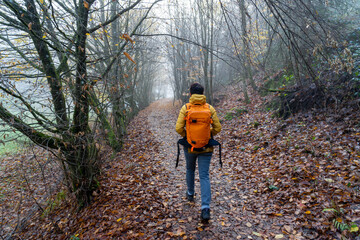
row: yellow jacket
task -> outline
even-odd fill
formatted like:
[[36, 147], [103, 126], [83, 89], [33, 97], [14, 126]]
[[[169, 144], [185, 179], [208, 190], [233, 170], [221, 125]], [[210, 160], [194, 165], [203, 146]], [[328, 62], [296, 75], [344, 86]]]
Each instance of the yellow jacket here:
[[[185, 104], [181, 109], [176, 123], [176, 132], [178, 133], [183, 137], [185, 137], [186, 133], [185, 126], [186, 123], [185, 118], [187, 109]], [[210, 110], [213, 122], [211, 127], [211, 132], [213, 136], [220, 132], [221, 130], [221, 125], [215, 109], [210, 105]], [[206, 96], [204, 95], [196, 94], [192, 94], [189, 100], [190, 104], [205, 104], [206, 102]], [[189, 152], [194, 153], [212, 152], [213, 151], [213, 147], [209, 147], [202, 152], [197, 152], [195, 151], [191, 152], [189, 148]]]

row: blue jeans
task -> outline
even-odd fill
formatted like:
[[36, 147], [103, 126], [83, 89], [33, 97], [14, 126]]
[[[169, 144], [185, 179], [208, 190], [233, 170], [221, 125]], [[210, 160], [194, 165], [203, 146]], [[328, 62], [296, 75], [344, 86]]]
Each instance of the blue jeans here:
[[211, 162], [212, 152], [208, 153], [196, 154], [188, 153], [188, 149], [184, 147], [184, 151], [186, 160], [186, 179], [188, 191], [188, 194], [193, 195], [195, 194], [194, 186], [196, 163], [196, 159], [198, 159], [199, 176], [200, 180], [201, 196], [201, 209], [210, 208], [211, 196], [211, 190], [209, 174], [210, 160]]

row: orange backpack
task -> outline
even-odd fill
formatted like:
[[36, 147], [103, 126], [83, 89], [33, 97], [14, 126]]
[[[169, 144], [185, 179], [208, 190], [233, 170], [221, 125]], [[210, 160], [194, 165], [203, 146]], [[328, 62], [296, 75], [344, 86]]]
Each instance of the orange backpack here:
[[222, 169], [221, 150], [221, 144], [217, 141], [212, 138], [211, 133], [211, 125], [213, 121], [211, 117], [210, 104], [198, 105], [189, 103], [185, 105], [187, 110], [185, 118], [186, 122], [186, 137], [179, 139], [177, 143], [177, 155], [176, 164], [175, 168], [177, 168], [179, 163], [180, 151], [180, 146], [178, 145], [183, 145], [186, 149], [191, 147], [191, 151], [199, 149], [202, 151], [204, 147], [219, 146], [219, 160], [220, 166]]
[[210, 106], [207, 102], [203, 105], [199, 105], [188, 103], [187, 102], [186, 107], [187, 110], [185, 119], [186, 121], [186, 133], [187, 141], [191, 146], [191, 152], [196, 148], [202, 148], [208, 144], [211, 137], [211, 131], [210, 127], [213, 122], [211, 116]]

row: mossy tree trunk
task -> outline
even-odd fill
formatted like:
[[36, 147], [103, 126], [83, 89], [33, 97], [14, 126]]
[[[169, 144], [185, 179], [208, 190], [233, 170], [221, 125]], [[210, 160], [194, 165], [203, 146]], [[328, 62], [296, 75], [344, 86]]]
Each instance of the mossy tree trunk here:
[[[25, 31], [31, 39], [41, 63], [42, 71], [45, 74], [51, 95], [51, 102], [53, 106], [56, 123], [50, 127], [44, 122], [50, 120], [30, 106], [22, 96], [11, 92], [12, 97], [20, 99], [24, 103], [35, 118], [40, 126], [46, 129], [45, 131], [39, 131], [22, 119], [17, 117], [5, 109], [5, 107], [0, 105], [0, 118], [19, 131], [28, 137], [35, 143], [40, 146], [46, 148], [56, 149], [63, 158], [59, 160], [64, 163], [64, 174], [72, 184], [69, 188], [71, 192], [75, 194], [79, 208], [90, 203], [92, 191], [96, 188], [97, 184], [96, 177], [99, 172], [99, 166], [97, 162], [97, 150], [89, 126], [89, 91], [91, 87], [87, 78], [86, 51], [87, 24], [89, 8], [94, 1], [88, 0], [88, 5], [83, 4], [83, 1], [79, 1], [78, 6], [76, 10], [77, 18], [75, 49], [74, 58], [76, 62], [76, 67], [75, 80], [71, 82], [73, 102], [73, 114], [68, 114], [69, 110], [69, 106], [64, 95], [64, 82], [61, 78], [59, 72], [62, 69], [69, 69], [65, 60], [63, 63], [65, 67], [56, 68], [49, 47], [56, 48], [43, 37], [46, 36], [37, 10], [37, 6], [34, 0], [25, 0], [24, 4], [25, 8], [19, 3], [14, 1], [5, 0], [4, 3], [24, 27], [20, 29]], [[68, 118], [73, 117], [72, 121]]]

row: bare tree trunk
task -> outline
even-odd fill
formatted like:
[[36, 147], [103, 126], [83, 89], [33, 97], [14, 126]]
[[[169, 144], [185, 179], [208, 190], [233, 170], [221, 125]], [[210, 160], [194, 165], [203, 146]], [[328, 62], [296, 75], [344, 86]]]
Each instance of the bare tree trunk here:
[[244, 70], [246, 78], [248, 78], [251, 86], [254, 90], [257, 90], [257, 88], [253, 78], [251, 66], [251, 57], [249, 43], [249, 37], [247, 31], [247, 22], [246, 17], [247, 11], [244, 0], [238, 0], [239, 5], [241, 14], [241, 20], [242, 38], [244, 51], [243, 55], [244, 63]]
[[[215, 25], [214, 18], [214, 2], [215, 1], [211, 0], [210, 5], [210, 42], [209, 47], [213, 52], [214, 44], [214, 23]], [[209, 103], [212, 104], [213, 104], [213, 88], [214, 70], [214, 57], [212, 52], [210, 55], [210, 70], [209, 74], [210, 79], [209, 84]]]
[[205, 91], [205, 94], [209, 103], [211, 103], [211, 91], [209, 81], [210, 83], [209, 76], [209, 41], [210, 35], [209, 37], [210, 29], [209, 22], [206, 15], [207, 15], [205, 11], [207, 10], [208, 4], [208, 0], [206, 0], [206, 7], [202, 6], [203, 2], [198, 0], [197, 3], [197, 9], [199, 13], [200, 29], [200, 35], [202, 46], [205, 46], [201, 50], [202, 61], [201, 61], [203, 73], [203, 79]]

